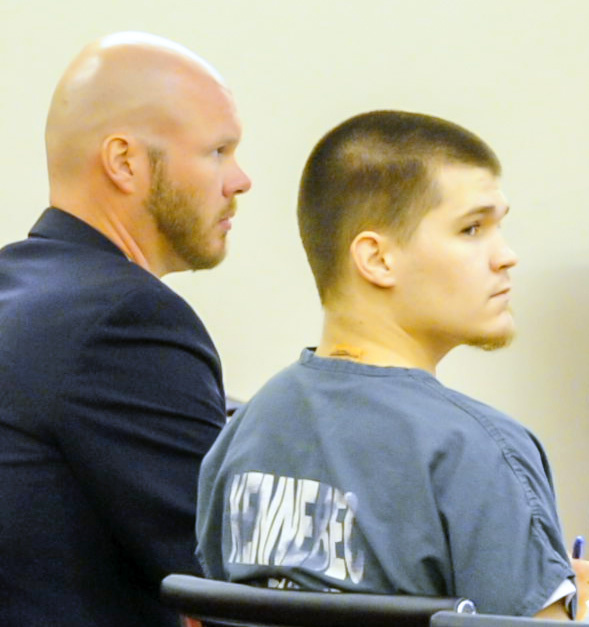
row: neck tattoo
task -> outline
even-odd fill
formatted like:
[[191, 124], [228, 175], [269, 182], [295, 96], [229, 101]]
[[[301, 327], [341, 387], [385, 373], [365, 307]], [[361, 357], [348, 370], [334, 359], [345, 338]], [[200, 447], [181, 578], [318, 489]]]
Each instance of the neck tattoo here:
[[330, 357], [340, 357], [359, 360], [362, 356], [364, 351], [360, 348], [343, 345], [336, 345], [332, 351], [329, 354]]

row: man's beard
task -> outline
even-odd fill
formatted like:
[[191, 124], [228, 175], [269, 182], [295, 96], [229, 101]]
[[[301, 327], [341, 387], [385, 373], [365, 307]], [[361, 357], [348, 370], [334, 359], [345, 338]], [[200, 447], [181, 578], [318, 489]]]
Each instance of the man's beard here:
[[513, 341], [515, 334], [514, 332], [502, 336], [498, 336], [493, 338], [475, 338], [467, 342], [466, 345], [475, 347], [487, 351], [494, 351], [509, 346]]
[[[515, 329], [511, 328], [500, 335], [492, 336], [484, 336], [472, 338], [465, 342], [466, 345], [478, 348], [487, 351], [492, 351], [509, 346], [512, 342], [515, 336]], [[511, 308], [508, 309], [511, 313]]]
[[158, 229], [165, 237], [168, 243], [179, 258], [183, 260], [191, 270], [212, 268], [222, 261], [225, 256], [225, 247], [211, 249], [203, 218], [203, 200], [197, 190], [175, 185], [167, 176], [165, 168], [165, 157], [161, 151], [150, 150], [149, 155], [151, 167], [152, 179], [148, 197], [144, 205], [155, 219]]

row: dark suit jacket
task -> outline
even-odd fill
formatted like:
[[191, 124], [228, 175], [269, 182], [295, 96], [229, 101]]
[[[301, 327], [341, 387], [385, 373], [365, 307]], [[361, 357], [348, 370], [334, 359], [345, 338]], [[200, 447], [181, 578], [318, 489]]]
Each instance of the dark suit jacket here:
[[194, 528], [196, 484], [201, 460], [226, 420], [219, 357], [205, 328], [188, 304], [158, 279], [128, 260], [117, 247], [90, 226], [66, 213], [50, 207], [33, 228], [28, 239], [0, 250], [0, 624], [4, 627], [141, 627], [177, 625], [177, 618], [158, 601], [158, 583], [169, 572], [196, 570]]

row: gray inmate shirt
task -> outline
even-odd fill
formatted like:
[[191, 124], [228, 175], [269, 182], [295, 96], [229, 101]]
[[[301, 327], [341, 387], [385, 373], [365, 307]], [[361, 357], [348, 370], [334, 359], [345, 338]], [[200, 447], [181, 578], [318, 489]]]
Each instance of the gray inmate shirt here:
[[463, 596], [474, 600], [480, 612], [525, 615], [536, 614], [564, 579], [574, 579], [562, 538], [548, 462], [539, 441], [520, 424], [490, 407], [447, 388], [424, 370], [371, 366], [344, 360], [316, 357], [311, 350], [304, 350], [299, 360], [276, 376], [231, 420], [205, 459], [200, 474], [197, 529], [199, 558], [208, 577], [265, 586], [365, 592]]

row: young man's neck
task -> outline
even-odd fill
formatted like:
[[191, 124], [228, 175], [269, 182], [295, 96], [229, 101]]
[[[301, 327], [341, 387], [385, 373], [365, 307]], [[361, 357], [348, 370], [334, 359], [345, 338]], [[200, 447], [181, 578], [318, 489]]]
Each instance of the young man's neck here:
[[434, 374], [439, 358], [432, 355], [417, 341], [396, 325], [391, 319], [376, 319], [368, 314], [360, 316], [354, 314], [326, 308], [322, 338], [316, 350], [316, 356], [345, 359], [370, 365], [386, 367], [419, 368]]

